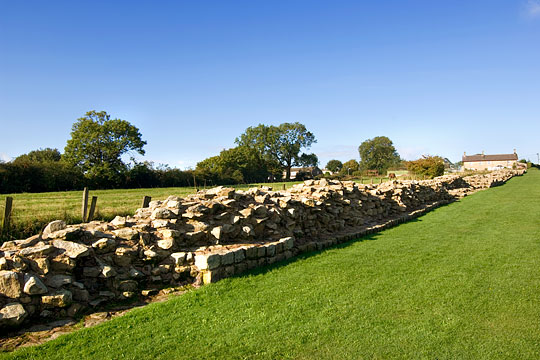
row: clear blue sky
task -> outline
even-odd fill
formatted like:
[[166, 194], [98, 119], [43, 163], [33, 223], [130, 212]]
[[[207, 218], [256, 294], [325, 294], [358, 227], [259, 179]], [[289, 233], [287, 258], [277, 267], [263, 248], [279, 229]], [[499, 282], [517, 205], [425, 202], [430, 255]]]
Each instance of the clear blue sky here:
[[234, 139], [251, 125], [301, 121], [315, 134], [319, 142], [312, 147], [324, 166], [328, 160], [358, 158], [357, 146], [364, 140], [381, 135], [390, 136], [403, 158], [412, 159], [424, 154], [442, 155], [458, 162], [463, 152], [510, 153], [515, 147], [520, 156], [535, 159], [540, 147], [540, 0], [438, 1], [316, 1], [312, 0], [254, 1], [0, 1], [0, 158], [8, 159], [38, 148], [53, 147], [63, 151], [73, 122], [89, 110], [105, 110], [114, 117], [128, 120], [139, 128], [148, 144], [143, 159], [183, 168], [234, 145]]

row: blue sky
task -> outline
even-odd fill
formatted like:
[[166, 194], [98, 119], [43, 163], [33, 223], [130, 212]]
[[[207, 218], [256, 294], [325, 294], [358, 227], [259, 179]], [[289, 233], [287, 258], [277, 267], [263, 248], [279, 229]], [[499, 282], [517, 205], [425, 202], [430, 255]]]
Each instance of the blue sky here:
[[114, 117], [128, 120], [139, 128], [148, 144], [142, 159], [184, 168], [234, 145], [234, 139], [249, 126], [299, 121], [315, 134], [318, 142], [310, 149], [318, 155], [322, 165], [334, 157], [343, 161], [358, 157], [357, 147], [362, 141], [382, 134], [391, 138], [402, 157], [413, 160], [423, 154], [443, 155], [457, 162], [463, 153], [507, 153], [516, 148], [520, 156], [535, 159], [540, 146], [540, 0], [438, 1], [232, 1], [0, 1], [0, 158], [5, 160], [38, 148], [53, 147], [63, 151], [74, 121], [88, 110], [105, 110]]

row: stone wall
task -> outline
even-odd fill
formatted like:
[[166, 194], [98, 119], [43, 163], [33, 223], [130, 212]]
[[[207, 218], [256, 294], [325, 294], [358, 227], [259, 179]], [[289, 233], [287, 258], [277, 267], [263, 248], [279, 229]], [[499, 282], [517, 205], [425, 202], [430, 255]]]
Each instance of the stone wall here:
[[523, 174], [518, 171], [504, 171], [467, 177], [452, 175], [424, 181], [392, 181], [377, 185], [360, 185], [350, 181], [309, 180], [286, 191], [273, 191], [269, 187], [254, 188], [244, 191], [218, 187], [182, 198], [171, 196], [165, 200], [151, 202], [149, 207], [138, 209], [134, 216], [117, 217], [111, 222], [93, 222], [68, 226], [61, 220], [53, 221], [39, 234], [26, 239], [5, 242], [0, 249], [0, 327], [17, 327], [23, 324], [75, 316], [81, 313], [95, 311], [108, 302], [148, 295], [154, 289], [209, 283], [250, 269], [285, 260], [305, 251], [319, 250], [404, 221], [475, 191], [501, 184], [513, 176]]

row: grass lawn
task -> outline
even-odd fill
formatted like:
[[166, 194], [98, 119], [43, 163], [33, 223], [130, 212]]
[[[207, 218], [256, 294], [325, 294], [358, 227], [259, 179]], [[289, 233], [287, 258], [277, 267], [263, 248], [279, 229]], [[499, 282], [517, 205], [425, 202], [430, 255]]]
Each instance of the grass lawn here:
[[78, 331], [37, 347], [22, 349], [0, 358], [61, 359], [133, 359], [150, 358], [173, 359], [322, 359], [396, 358], [459, 359], [540, 359], [540, 171], [533, 169], [527, 175], [510, 180], [506, 185], [478, 193], [459, 202], [442, 207], [412, 222], [325, 251], [307, 254], [291, 261], [209, 285], [162, 303], [156, 303], [95, 327]]

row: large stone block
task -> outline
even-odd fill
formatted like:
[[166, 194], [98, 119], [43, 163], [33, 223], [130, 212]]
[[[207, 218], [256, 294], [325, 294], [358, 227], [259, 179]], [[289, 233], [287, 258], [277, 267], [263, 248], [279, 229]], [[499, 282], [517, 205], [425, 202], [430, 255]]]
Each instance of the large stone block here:
[[221, 255], [217, 254], [199, 254], [195, 256], [195, 266], [201, 270], [212, 270], [218, 268], [221, 264]]
[[11, 327], [20, 325], [27, 315], [26, 311], [22, 305], [18, 303], [7, 303], [0, 311], [0, 327]]
[[22, 293], [18, 273], [11, 271], [0, 271], [0, 294], [9, 298], [16, 298], [20, 297]]

